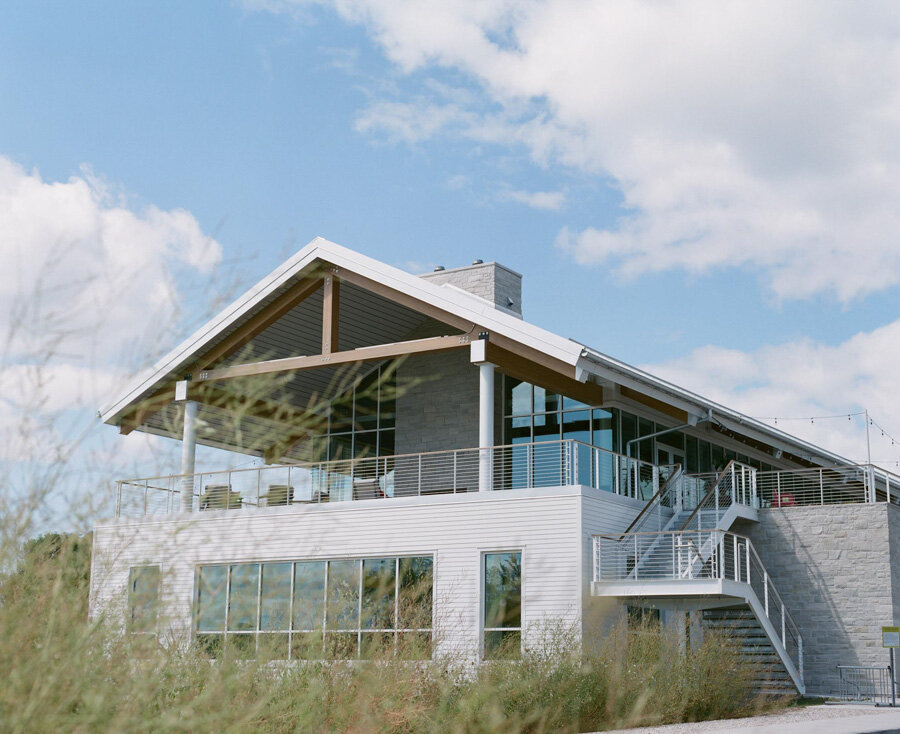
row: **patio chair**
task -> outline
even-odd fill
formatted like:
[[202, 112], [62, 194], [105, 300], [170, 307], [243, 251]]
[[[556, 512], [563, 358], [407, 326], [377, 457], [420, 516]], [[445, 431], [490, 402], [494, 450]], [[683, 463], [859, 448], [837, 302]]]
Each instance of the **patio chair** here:
[[274, 484], [268, 486], [268, 492], [266, 496], [266, 506], [270, 507], [281, 506], [286, 506], [292, 504], [294, 491], [292, 486], [280, 484]]
[[200, 510], [240, 509], [242, 505], [243, 501], [240, 493], [232, 491], [230, 485], [221, 484], [223, 485], [207, 485], [204, 492], [200, 497]]

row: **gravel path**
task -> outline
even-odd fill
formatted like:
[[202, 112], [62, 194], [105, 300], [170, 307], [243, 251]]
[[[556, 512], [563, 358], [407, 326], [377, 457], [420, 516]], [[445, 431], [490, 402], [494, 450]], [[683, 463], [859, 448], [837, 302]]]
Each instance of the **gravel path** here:
[[896, 709], [854, 705], [817, 705], [800, 708], [793, 708], [781, 713], [735, 719], [616, 730], [617, 734], [688, 734], [708, 732], [744, 731], [748, 734], [759, 732], [826, 734], [849, 732], [900, 732], [900, 708]]

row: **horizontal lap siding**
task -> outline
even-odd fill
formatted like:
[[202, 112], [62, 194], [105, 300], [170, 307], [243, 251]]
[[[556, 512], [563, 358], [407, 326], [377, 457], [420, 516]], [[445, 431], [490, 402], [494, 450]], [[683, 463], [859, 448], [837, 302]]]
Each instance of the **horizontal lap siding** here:
[[[645, 506], [645, 502], [594, 489], [585, 489], [582, 510], [582, 543], [581, 547], [582, 569], [581, 581], [584, 610], [582, 635], [585, 641], [597, 640], [617, 617], [622, 607], [617, 601], [607, 598], [592, 597], [590, 588], [593, 575], [593, 535], [601, 533], [616, 533], [624, 532]], [[662, 515], [663, 525], [672, 517], [672, 510], [665, 510]], [[655, 524], [650, 530], [657, 530]]]
[[255, 513], [218, 513], [219, 517], [193, 515], [185, 519], [100, 525], [95, 532], [94, 572], [92, 578], [92, 614], [105, 610], [121, 616], [129, 566], [159, 562], [163, 573], [163, 605], [171, 612], [163, 627], [180, 636], [190, 629], [195, 569], [197, 564], [404, 555], [434, 555], [436, 624], [445, 651], [473, 654], [478, 647], [480, 603], [480, 558], [483, 551], [523, 548], [524, 605], [526, 626], [547, 618], [577, 625], [580, 613], [578, 489], [546, 490], [541, 496], [513, 497], [511, 492], [483, 497], [449, 497], [417, 504], [383, 500], [336, 507], [294, 507]]

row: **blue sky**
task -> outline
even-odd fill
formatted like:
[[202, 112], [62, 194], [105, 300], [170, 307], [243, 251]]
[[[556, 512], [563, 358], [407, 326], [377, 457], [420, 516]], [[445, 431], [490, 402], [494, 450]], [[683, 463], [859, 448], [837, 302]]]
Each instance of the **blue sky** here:
[[[248, 2], [6, 3], [0, 9], [0, 154], [7, 167], [2, 199], [24, 202], [23, 181], [41, 202], [58, 188], [82, 183], [93, 217], [109, 212], [150, 243], [147, 270], [171, 279], [171, 293], [156, 298], [174, 339], [196, 325], [212, 277], [226, 271], [248, 286], [317, 234], [411, 271], [469, 263], [475, 257], [500, 261], [525, 275], [525, 318], [757, 415], [821, 415], [869, 408], [888, 429], [900, 435], [893, 371], [900, 302], [900, 244], [896, 243], [897, 148], [900, 24], [890, 3], [870, 3], [862, 13], [851, 3], [735, 3], [725, 8], [689, 2], [446, 2], [438, 4], [352, 0], [331, 3]], [[110, 257], [102, 277], [118, 277], [108, 226], [66, 241], [68, 208], [37, 203], [7, 226], [6, 256], [23, 272], [17, 291], [30, 289], [28, 255], [49, 257], [51, 236], [29, 221], [59, 220], [52, 241], [82, 263]], [[122, 312], [89, 362], [107, 380], [59, 409], [83, 409], [112, 385], [127, 337], [144, 308], [136, 297], [136, 313]], [[860, 459], [862, 429], [803, 425], [796, 432]], [[12, 346], [2, 367], [22, 366], [35, 356]], [[877, 447], [891, 459], [900, 452], [887, 444]]]

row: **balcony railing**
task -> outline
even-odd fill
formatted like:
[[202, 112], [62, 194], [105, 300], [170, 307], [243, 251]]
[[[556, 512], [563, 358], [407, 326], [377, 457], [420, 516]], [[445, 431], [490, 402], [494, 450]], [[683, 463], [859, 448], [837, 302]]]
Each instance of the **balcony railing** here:
[[862, 464], [810, 469], [756, 472], [756, 490], [763, 507], [788, 507], [798, 505], [816, 505], [882, 502], [900, 503], [900, 477], [873, 465]]
[[569, 439], [488, 447], [310, 463], [124, 480], [117, 482], [116, 517], [168, 514], [181, 511], [183, 495], [190, 511], [223, 510], [477, 492], [485, 472], [492, 490], [510, 490], [582, 484], [639, 499], [650, 499], [674, 472], [675, 466], [657, 466]]

